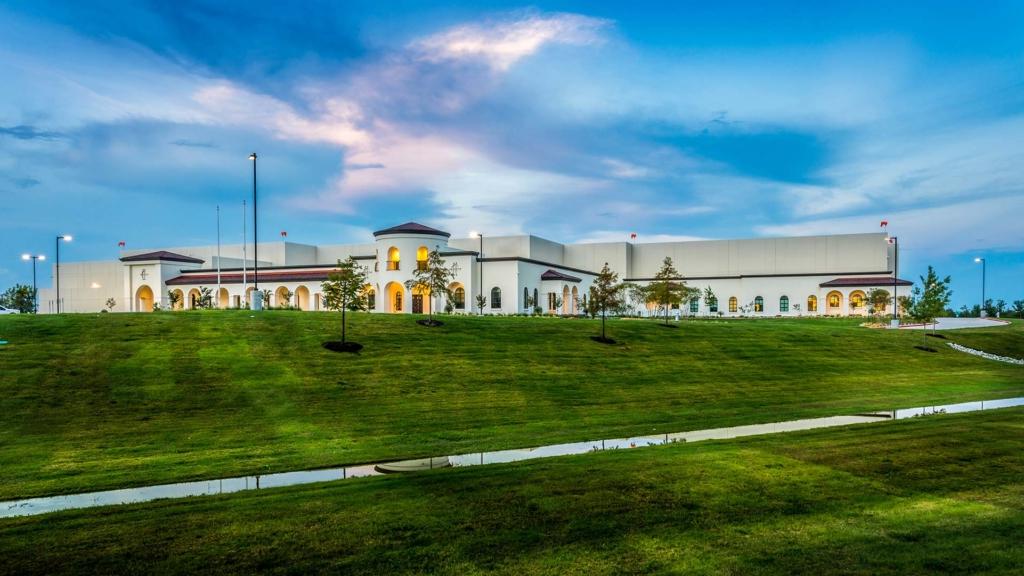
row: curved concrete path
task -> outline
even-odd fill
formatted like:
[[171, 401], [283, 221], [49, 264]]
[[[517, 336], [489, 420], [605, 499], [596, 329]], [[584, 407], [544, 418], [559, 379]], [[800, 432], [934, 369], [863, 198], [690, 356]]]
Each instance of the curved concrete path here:
[[[973, 328], [982, 328], [1001, 327], [1008, 326], [1009, 322], [1001, 320], [989, 318], [938, 318], [934, 328], [938, 330], [949, 330]], [[899, 329], [914, 330], [919, 330], [925, 327], [919, 324], [908, 324], [906, 325], [901, 325]], [[927, 329], [931, 330], [934, 325], [928, 324]]]

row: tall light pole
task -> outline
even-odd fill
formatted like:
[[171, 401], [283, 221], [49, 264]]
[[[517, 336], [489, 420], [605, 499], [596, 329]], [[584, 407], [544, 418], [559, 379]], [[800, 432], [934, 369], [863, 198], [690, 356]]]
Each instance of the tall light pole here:
[[898, 278], [898, 237], [893, 236], [892, 239], [894, 246], [894, 261], [893, 284], [893, 324], [898, 323], [898, 300], [897, 296]]
[[258, 284], [258, 231], [257, 188], [257, 155], [254, 151], [248, 158], [252, 161], [253, 173], [253, 193], [254, 245], [254, 294], [259, 291]]
[[986, 260], [982, 257], [975, 257], [974, 262], [982, 264], [982, 292], [980, 312], [980, 317], [987, 317], [985, 293], [986, 277]]
[[60, 251], [59, 249], [61, 242], [68, 242], [72, 241], [72, 235], [58, 235], [55, 242], [56, 250], [55, 288], [56, 304], [56, 311], [59, 315], [61, 311], [60, 284]]
[[22, 255], [22, 260], [26, 261], [31, 260], [32, 262], [33, 276], [33, 312], [38, 314], [38, 301], [37, 278], [36, 265], [39, 260], [45, 261], [45, 255], [32, 255], [27, 253]]
[[480, 314], [483, 315], [483, 280], [483, 234], [478, 232], [474, 232], [470, 235], [476, 235], [479, 240], [478, 264], [479, 276], [478, 298], [477, 300]]

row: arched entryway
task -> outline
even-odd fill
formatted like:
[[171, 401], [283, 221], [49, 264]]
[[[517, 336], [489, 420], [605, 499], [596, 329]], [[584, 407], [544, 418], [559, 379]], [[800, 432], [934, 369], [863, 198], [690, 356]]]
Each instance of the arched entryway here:
[[573, 286], [571, 293], [571, 314], [575, 315], [579, 315], [579, 296], [578, 287]]
[[830, 291], [826, 297], [826, 313], [832, 315], [839, 315], [843, 313], [843, 297], [841, 293], [837, 291]]
[[228, 308], [230, 304], [230, 298], [229, 293], [227, 289], [222, 287], [218, 293], [218, 307], [222, 309]]
[[853, 314], [866, 314], [867, 298], [865, 293], [860, 290], [855, 290], [850, 293], [849, 299], [850, 305], [850, 312]]
[[400, 313], [404, 311], [404, 290], [402, 285], [397, 282], [389, 282], [385, 288], [385, 292], [387, 300], [386, 310], [391, 313]]
[[185, 297], [183, 291], [180, 289], [176, 289], [169, 291], [169, 295], [174, 294], [174, 301], [172, 305], [172, 310], [183, 310], [185, 305]]
[[136, 293], [134, 310], [138, 312], [153, 312], [154, 294], [151, 288], [147, 284], [139, 287]]
[[421, 286], [415, 286], [411, 289], [412, 299], [412, 307], [411, 312], [417, 314], [426, 314], [430, 313], [432, 307], [431, 300], [431, 294], [429, 290]]
[[186, 301], [187, 299], [186, 308], [189, 309], [195, 309], [200, 307], [202, 298], [200, 290], [196, 288], [194, 288], [189, 291]]
[[294, 297], [295, 305], [301, 310], [311, 310], [310, 295], [309, 289], [304, 286], [298, 286], [295, 291]]
[[274, 307], [286, 307], [291, 306], [291, 299], [293, 295], [289, 289], [284, 286], [280, 286], [275, 290], [274, 297]]
[[451, 297], [451, 303], [454, 311], [464, 311], [466, 306], [465, 303], [466, 295], [464, 286], [460, 283], [456, 282], [449, 285], [449, 290]]
[[571, 309], [571, 293], [569, 287], [565, 284], [562, 291], [562, 302], [561, 313], [565, 315], [569, 314]]

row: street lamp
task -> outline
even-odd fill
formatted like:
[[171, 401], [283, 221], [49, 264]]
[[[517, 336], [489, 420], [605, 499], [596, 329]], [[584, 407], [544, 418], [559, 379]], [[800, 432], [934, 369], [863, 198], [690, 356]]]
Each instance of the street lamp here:
[[985, 293], [986, 275], [986, 260], [982, 257], [975, 257], [974, 262], [982, 264], [982, 292], [980, 312], [980, 317], [987, 317]]
[[60, 251], [59, 249], [61, 242], [72, 242], [72, 235], [58, 235], [55, 242], [56, 250], [55, 288], [56, 310], [58, 314], [61, 312], [60, 287]]
[[892, 327], [898, 327], [898, 300], [897, 296], [898, 278], [898, 237], [894, 236], [891, 238], [894, 245], [894, 260], [893, 283], [893, 314]]
[[475, 236], [479, 238], [478, 266], [479, 272], [478, 303], [480, 314], [483, 315], [483, 291], [483, 234], [478, 232], [471, 232], [471, 237]]
[[36, 267], [37, 261], [41, 260], [45, 261], [45, 255], [32, 255], [27, 253], [22, 255], [22, 260], [26, 261], [31, 260], [33, 267], [33, 312], [38, 314], [38, 302], [37, 279]]
[[257, 197], [257, 155], [254, 151], [249, 157], [252, 162], [253, 203], [254, 237], [254, 292], [253, 290], [254, 300], [260, 298], [259, 308], [255, 308], [251, 301], [249, 306], [254, 309], [262, 309], [262, 296], [259, 292], [258, 283], [258, 248]]

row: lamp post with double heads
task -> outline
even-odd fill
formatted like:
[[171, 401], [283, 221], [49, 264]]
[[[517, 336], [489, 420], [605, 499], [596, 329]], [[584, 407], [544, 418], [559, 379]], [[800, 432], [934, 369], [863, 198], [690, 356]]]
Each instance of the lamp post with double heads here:
[[982, 264], [982, 291], [980, 312], [979, 316], [983, 318], [987, 316], [985, 292], [986, 284], [986, 259], [982, 257], [975, 257], [974, 262]]
[[[257, 155], [254, 151], [249, 157], [252, 162], [253, 204], [254, 254], [254, 290], [253, 292], [254, 298], [261, 298], [262, 305], [262, 295], [259, 294], [258, 279], [258, 221], [257, 198]], [[249, 306], [252, 307], [251, 301]]]
[[32, 262], [33, 278], [33, 312], [38, 314], [38, 301], [37, 278], [37, 274], [36, 267], [37, 261], [41, 260], [45, 261], [45, 255], [40, 254], [38, 255], [34, 255], [26, 253], [22, 255], [22, 260], [26, 261], [31, 260]]
[[59, 249], [61, 242], [72, 242], [72, 235], [57, 235], [55, 243], [56, 249], [55, 276], [55, 288], [56, 310], [58, 314], [61, 312], [60, 281], [60, 251]]

